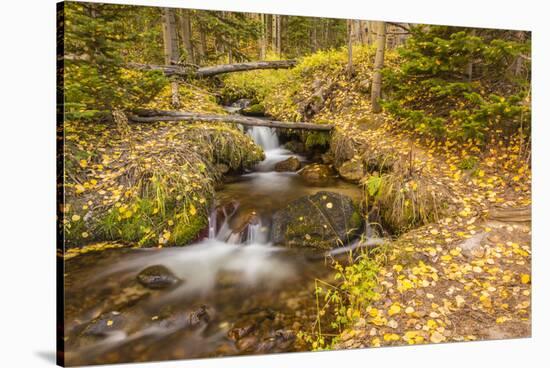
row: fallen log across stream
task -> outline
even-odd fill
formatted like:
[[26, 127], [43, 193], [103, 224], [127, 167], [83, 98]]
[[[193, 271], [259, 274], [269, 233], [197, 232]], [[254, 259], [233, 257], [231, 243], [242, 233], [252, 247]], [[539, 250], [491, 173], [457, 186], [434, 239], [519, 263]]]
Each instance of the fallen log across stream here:
[[277, 60], [275, 61], [260, 61], [231, 64], [225, 64], [212, 66], [200, 67], [189, 65], [156, 65], [133, 63], [128, 64], [129, 67], [140, 70], [158, 70], [163, 72], [166, 76], [189, 77], [211, 77], [220, 74], [262, 69], [286, 69], [294, 67], [297, 61], [293, 60]]
[[262, 126], [274, 128], [297, 129], [319, 131], [329, 131], [333, 129], [333, 125], [329, 124], [320, 124], [300, 122], [285, 122], [267, 119], [249, 117], [236, 114], [223, 115], [188, 112], [169, 111], [163, 110], [137, 110], [127, 115], [130, 123], [151, 123], [163, 121], [184, 121], [193, 122], [197, 121], [208, 122], [235, 123], [241, 124], [247, 126]]

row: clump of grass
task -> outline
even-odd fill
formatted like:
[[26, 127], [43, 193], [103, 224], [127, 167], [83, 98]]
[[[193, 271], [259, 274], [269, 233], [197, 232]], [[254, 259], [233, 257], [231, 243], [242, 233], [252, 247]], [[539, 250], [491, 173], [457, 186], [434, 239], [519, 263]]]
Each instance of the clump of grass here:
[[207, 215], [213, 193], [213, 187], [219, 175], [215, 168], [215, 163], [224, 163], [234, 170], [245, 170], [264, 158], [263, 152], [248, 136], [232, 125], [210, 124], [161, 123], [128, 126], [122, 130], [112, 126], [99, 126], [72, 122], [66, 124], [65, 181], [66, 204], [64, 210], [64, 230], [68, 246], [76, 246], [91, 240], [121, 240], [146, 246], [157, 245], [183, 245], [194, 239], [207, 226]]
[[397, 172], [370, 175], [363, 180], [366, 203], [371, 212], [371, 216], [379, 218], [384, 227], [396, 233], [401, 233], [417, 226], [430, 223], [438, 220], [446, 213], [451, 202], [451, 196], [447, 189], [441, 184], [429, 177], [416, 174], [409, 174]]
[[305, 145], [308, 150], [309, 150], [316, 148], [321, 148], [321, 149], [325, 148], [329, 145], [330, 141], [330, 134], [325, 132], [311, 132], [307, 134], [305, 141]]

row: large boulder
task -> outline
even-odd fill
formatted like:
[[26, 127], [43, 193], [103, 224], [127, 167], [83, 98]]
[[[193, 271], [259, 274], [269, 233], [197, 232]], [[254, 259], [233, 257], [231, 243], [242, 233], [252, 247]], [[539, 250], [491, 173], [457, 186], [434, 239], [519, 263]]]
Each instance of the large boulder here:
[[299, 159], [293, 156], [292, 156], [287, 159], [279, 162], [275, 164], [275, 168], [274, 166], [275, 171], [282, 172], [291, 171], [293, 172], [299, 170], [301, 166]]
[[300, 198], [290, 203], [283, 209], [276, 212], [273, 217], [272, 232], [272, 239], [275, 244], [280, 244], [290, 247], [311, 247], [326, 250], [347, 243], [358, 235], [362, 226], [362, 217], [350, 197], [333, 192], [321, 191], [316, 194]]
[[338, 174], [344, 179], [353, 182], [358, 182], [364, 177], [365, 173], [365, 166], [361, 159], [353, 159], [343, 163], [338, 169]]
[[323, 164], [311, 164], [304, 166], [304, 168], [297, 173], [303, 177], [303, 178], [307, 183], [320, 186], [325, 185], [334, 177], [334, 173], [331, 166]]

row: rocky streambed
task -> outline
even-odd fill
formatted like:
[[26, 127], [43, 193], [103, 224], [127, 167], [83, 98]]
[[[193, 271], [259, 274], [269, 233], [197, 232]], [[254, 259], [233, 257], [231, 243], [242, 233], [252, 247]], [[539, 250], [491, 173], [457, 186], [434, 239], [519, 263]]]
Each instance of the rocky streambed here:
[[181, 247], [158, 249], [112, 249], [99, 253], [84, 254], [66, 261], [65, 266], [66, 363], [70, 365], [112, 363], [299, 351], [308, 349], [296, 336], [298, 331], [311, 332], [317, 317], [314, 290], [315, 279], [331, 279], [331, 271], [323, 257], [327, 250], [353, 243], [365, 230], [357, 204], [361, 196], [359, 187], [338, 178], [327, 165], [313, 162], [282, 147], [275, 132], [268, 128], [256, 127], [248, 132], [265, 150], [266, 159], [252, 172], [232, 178], [216, 194], [216, 205], [210, 216], [208, 236], [194, 244]]

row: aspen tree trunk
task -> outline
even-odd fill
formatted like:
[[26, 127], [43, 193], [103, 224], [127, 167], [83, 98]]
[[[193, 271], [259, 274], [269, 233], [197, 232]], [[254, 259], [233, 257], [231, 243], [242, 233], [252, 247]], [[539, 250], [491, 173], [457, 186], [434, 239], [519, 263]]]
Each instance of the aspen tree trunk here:
[[194, 51], [192, 43], [192, 31], [191, 26], [190, 11], [186, 9], [180, 9], [180, 13], [178, 18], [180, 22], [180, 27], [182, 37], [183, 45], [187, 53], [187, 61], [191, 63], [196, 63], [195, 58]]
[[330, 24], [330, 19], [326, 19], [326, 20], [324, 23], [324, 43], [323, 41], [325, 48], [327, 44], [328, 45], [329, 40]]
[[373, 40], [375, 31], [374, 29], [376, 22], [372, 21], [367, 21], [367, 28], [368, 26], [367, 33], [367, 44], [371, 45], [372, 43], [373, 45]]
[[201, 57], [201, 61], [203, 64], [206, 60], [207, 56], [207, 47], [206, 34], [203, 28], [201, 27], [199, 28], [200, 36], [200, 42], [199, 44]]
[[261, 25], [261, 32], [259, 42], [260, 56], [260, 60], [264, 60], [266, 56], [266, 30], [265, 19], [266, 15], [264, 14], [259, 14], [259, 18]]
[[277, 28], [277, 38], [276, 42], [277, 46], [277, 53], [279, 58], [281, 58], [281, 53], [282, 47], [281, 43], [282, 39], [282, 22], [280, 14], [279, 16], [278, 14], [276, 18], [277, 20], [276, 26]]
[[386, 39], [386, 22], [377, 22], [376, 33], [377, 33], [376, 42], [376, 52], [374, 64], [374, 70], [372, 84], [371, 95], [371, 99], [372, 109], [373, 113], [377, 113], [381, 112], [380, 100], [382, 83], [382, 73], [381, 73], [384, 63], [384, 58]]
[[360, 36], [361, 44], [368, 44], [368, 31], [367, 33], [368, 22], [363, 20], [360, 20], [359, 22], [360, 32]]
[[318, 50], [317, 39], [317, 27], [315, 23], [314, 24], [311, 33], [311, 39], [312, 51], [315, 52]]
[[[165, 63], [167, 65], [175, 64], [179, 62], [180, 57], [176, 27], [176, 22], [174, 10], [169, 8], [163, 8], [163, 35], [164, 41]], [[175, 108], [179, 108], [180, 104], [179, 93], [179, 86], [177, 81], [173, 80], [171, 81], [172, 101], [172, 106]]]
[[277, 15], [272, 15], [271, 20], [272, 18], [271, 27], [271, 47], [274, 52], [277, 53]]
[[351, 79], [353, 74], [353, 59], [352, 61], [353, 53], [353, 49], [352, 51], [353, 43], [353, 25], [352, 20], [348, 20], [347, 22], [348, 32], [348, 61], [347, 70], [348, 78]]
[[272, 49], [272, 34], [273, 28], [272, 24], [273, 20], [273, 15], [269, 14], [265, 14], [265, 25], [266, 43], [266, 47], [268, 46]]

